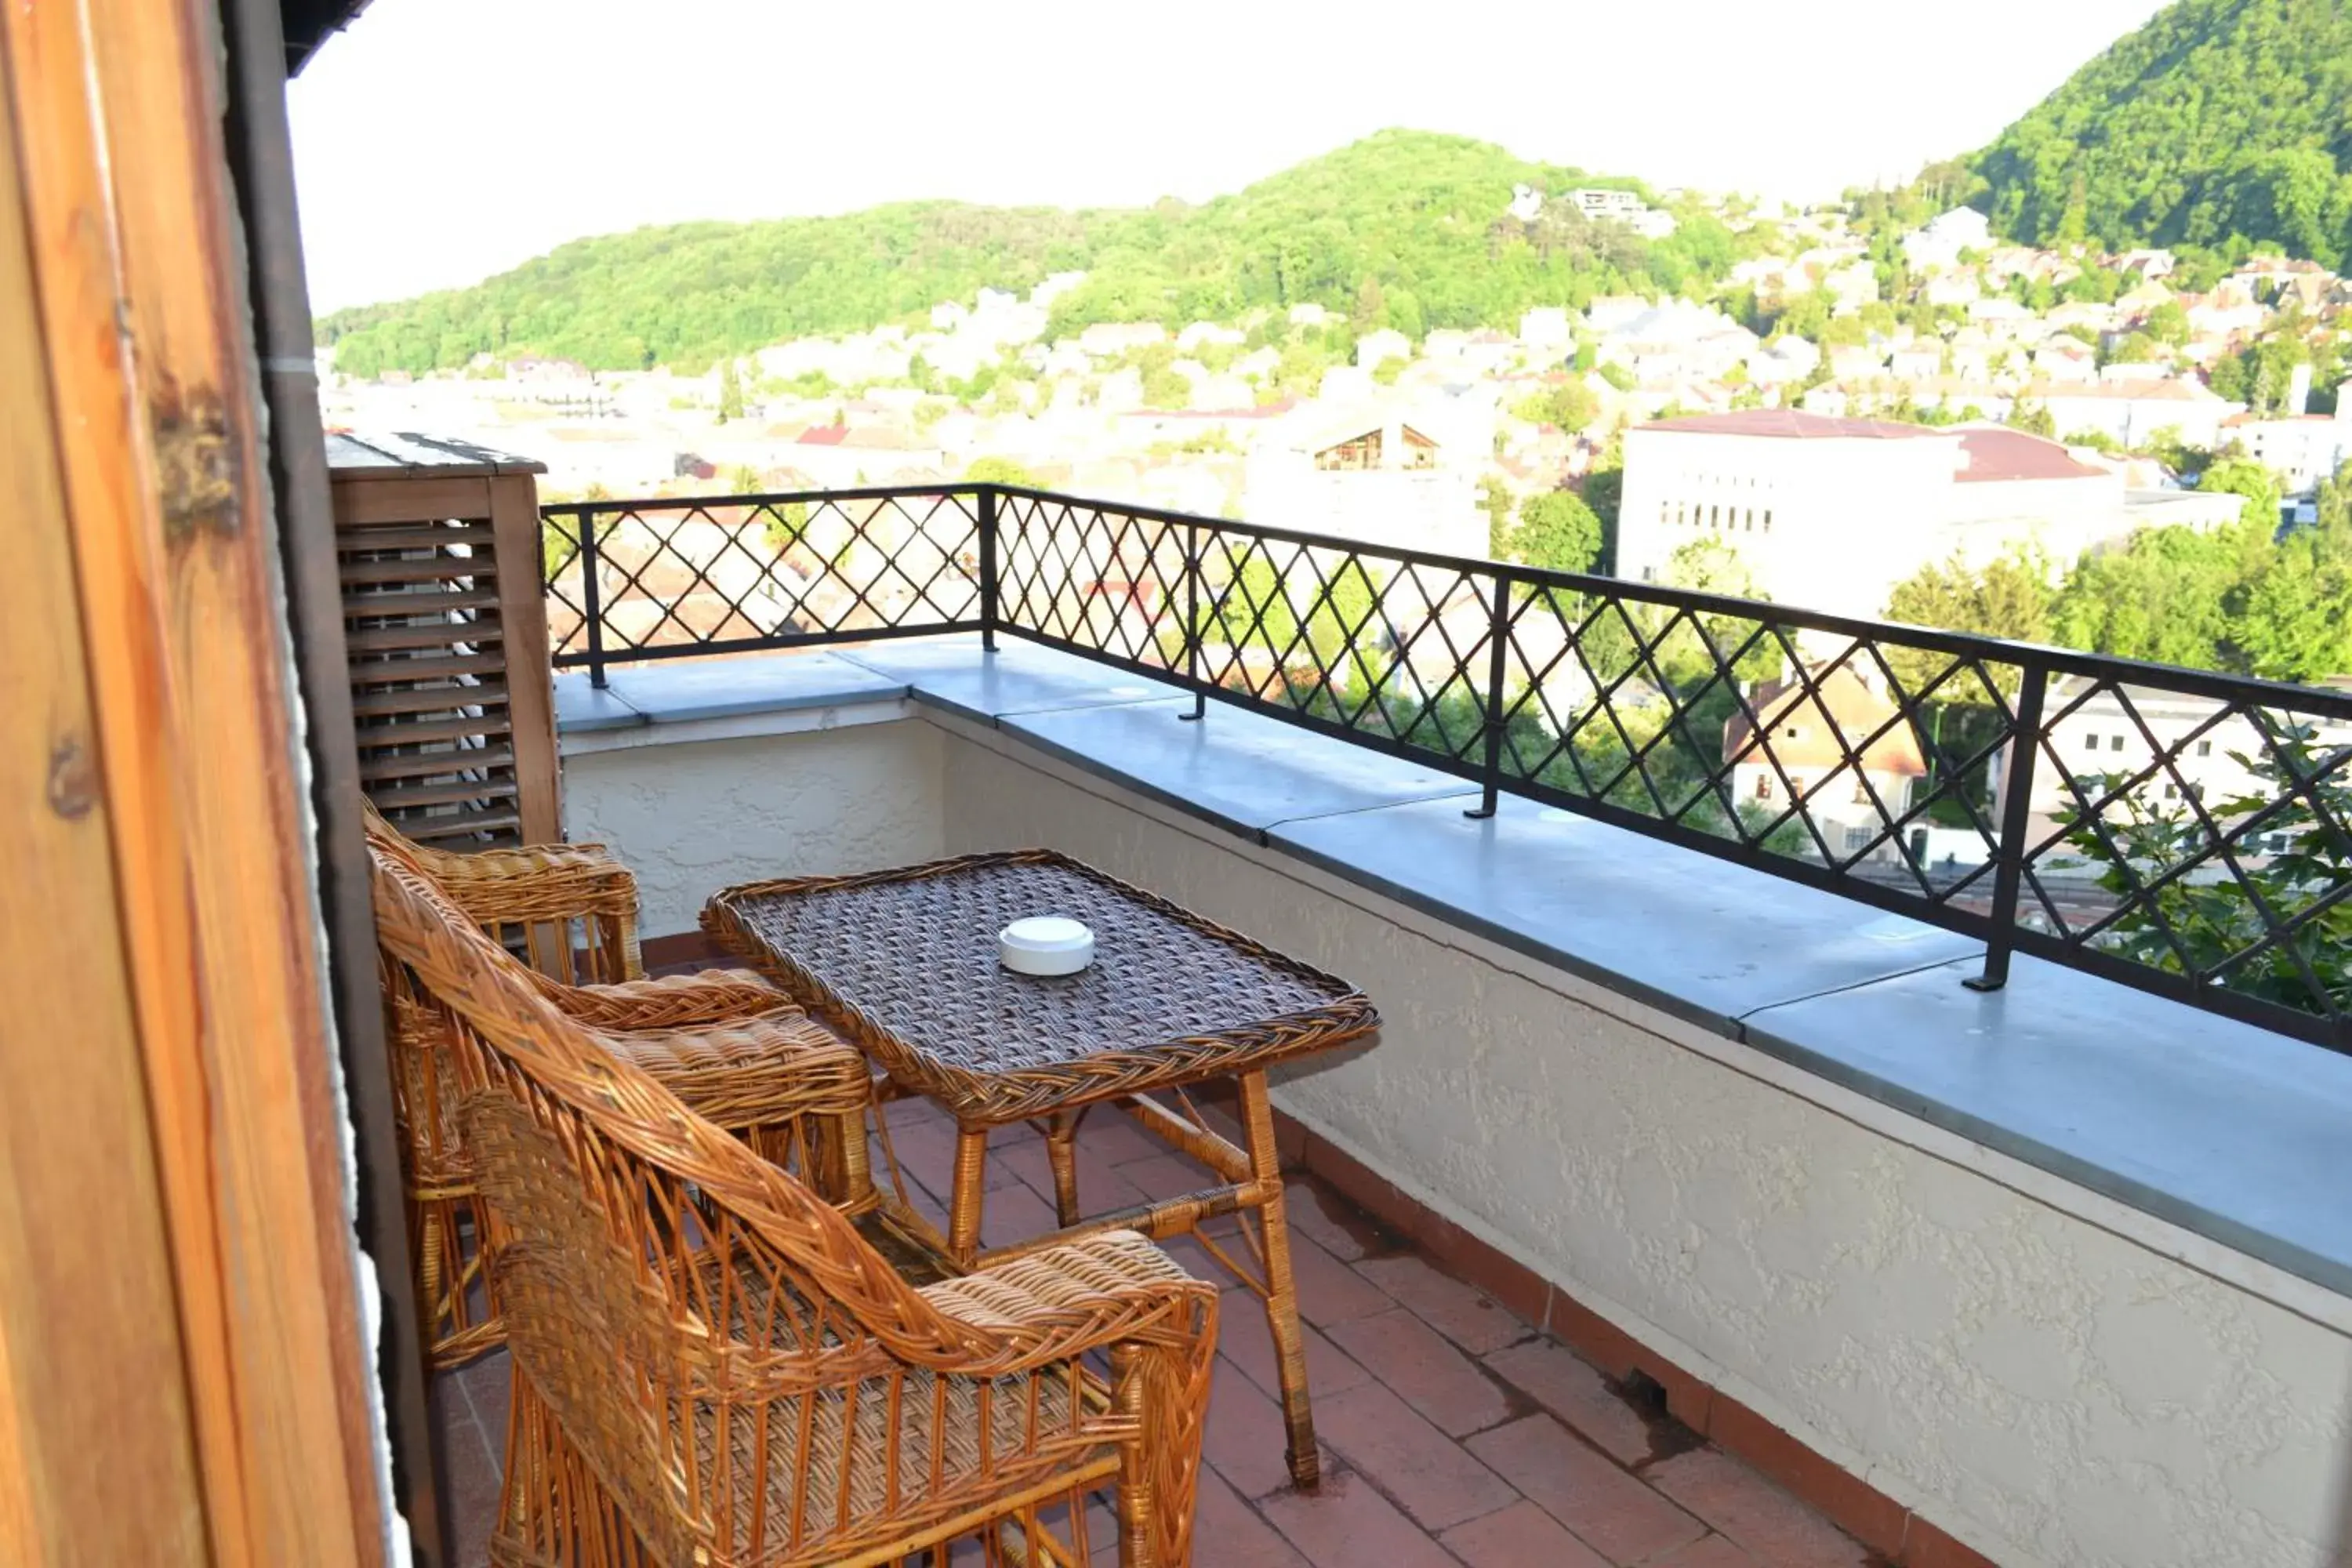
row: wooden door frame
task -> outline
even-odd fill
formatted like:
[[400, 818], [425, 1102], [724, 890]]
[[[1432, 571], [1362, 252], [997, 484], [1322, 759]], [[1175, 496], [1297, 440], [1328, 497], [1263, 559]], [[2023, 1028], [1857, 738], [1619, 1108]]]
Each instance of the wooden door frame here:
[[[11, 224], [0, 231], [0, 313], [14, 310], [38, 364], [0, 388], [9, 438], [27, 456], [6, 475], [26, 577], [65, 584], [25, 626], [51, 689], [12, 717], [42, 771], [10, 768], [0, 809], [35, 862], [82, 871], [0, 891], [9, 942], [66, 964], [78, 994], [12, 994], [5, 1003], [56, 1033], [56, 1048], [6, 1065], [55, 1094], [18, 1109], [55, 1119], [45, 1161], [18, 1157], [0, 1243], [14, 1277], [0, 1292], [0, 1459], [22, 1479], [0, 1484], [0, 1556], [34, 1564], [72, 1560], [379, 1565], [386, 1559], [391, 1503], [379, 1484], [375, 1381], [365, 1352], [334, 1014], [356, 1015], [352, 893], [338, 887], [332, 960], [311, 855], [318, 829], [305, 788], [324, 715], [302, 703], [303, 666], [291, 661], [275, 490], [299, 460], [264, 442], [248, 274], [224, 141], [223, 38], [211, 0], [43, 0], [0, 7], [0, 100]], [[378, 1241], [376, 1273], [398, 1306], [406, 1258]], [[162, 1549], [135, 1522], [151, 1513], [201, 1545]], [[97, 1420], [140, 1427], [141, 1443], [92, 1442]], [[77, 1266], [93, 1257], [129, 1285], [102, 1290]], [[92, 1214], [77, 1253], [58, 1226]]]

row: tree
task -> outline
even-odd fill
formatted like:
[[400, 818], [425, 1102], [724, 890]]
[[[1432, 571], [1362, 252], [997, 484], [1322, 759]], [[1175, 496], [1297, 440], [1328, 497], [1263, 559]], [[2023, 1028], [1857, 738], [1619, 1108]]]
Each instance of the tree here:
[[721, 362], [719, 369], [719, 399], [717, 419], [721, 424], [744, 417], [744, 403], [742, 387], [735, 362], [730, 359]]
[[2296, 529], [2280, 542], [2258, 576], [2249, 584], [2234, 636], [2252, 674], [2269, 679], [2309, 683], [2352, 672], [2352, 522], [2337, 520]]
[[992, 483], [1020, 488], [1045, 489], [1041, 479], [1014, 460], [998, 456], [984, 456], [972, 461], [967, 468], [963, 477], [966, 483]]
[[1601, 546], [1595, 570], [1612, 574], [1615, 569], [1619, 520], [1622, 504], [1623, 479], [1622, 438], [1612, 439], [1599, 464], [1584, 477], [1580, 494], [1599, 519], [1601, 526]]
[[2167, 300], [2151, 310], [2142, 324], [2142, 330], [2158, 342], [2176, 349], [2186, 345], [2189, 339], [2190, 328], [2185, 308], [2176, 300]]
[[2141, 530], [2120, 550], [2087, 554], [2070, 573], [2052, 609], [2052, 634], [2062, 644], [2121, 657], [2208, 669], [2231, 670], [2244, 668], [2235, 644], [2245, 589], [2264, 570], [2272, 549], [2268, 529], [2242, 522], [2207, 532], [2179, 525]]
[[2233, 493], [2245, 497], [2241, 514], [2242, 520], [2275, 530], [2281, 515], [2281, 492], [2277, 478], [2259, 461], [2249, 458], [2229, 457], [2214, 462], [2205, 468], [2198, 485], [2200, 491]]
[[1512, 406], [1514, 416], [1533, 423], [1552, 425], [1572, 435], [1586, 428], [1600, 413], [1600, 399], [1581, 379], [1573, 377], [1558, 385], [1530, 395]]
[[[2013, 552], [1975, 569], [1958, 552], [1941, 563], [1927, 565], [1891, 589], [1885, 617], [1899, 623], [2026, 642], [2043, 642], [2049, 639], [2054, 597], [2047, 563], [2030, 552]], [[1953, 663], [1949, 656], [1928, 650], [1889, 646], [1885, 649], [1890, 666], [1908, 691], [1921, 692]], [[1981, 685], [1962, 673], [1937, 689], [1942, 701], [1981, 701], [1985, 696]]]
[[2050, 438], [2055, 438], [2055, 421], [2046, 406], [2021, 397], [2013, 403], [2004, 423], [2010, 427]]
[[1573, 491], [1563, 489], [1529, 495], [1520, 503], [1517, 525], [1510, 536], [1511, 552], [1524, 563], [1547, 569], [1580, 573], [1589, 571], [1600, 553], [1602, 542], [1601, 521], [1587, 502]]
[[1488, 521], [1487, 538], [1487, 553], [1491, 559], [1501, 560], [1508, 554], [1508, 542], [1512, 514], [1512, 501], [1508, 488], [1501, 479], [1490, 475], [1481, 479], [1478, 485], [1479, 509], [1486, 513]]

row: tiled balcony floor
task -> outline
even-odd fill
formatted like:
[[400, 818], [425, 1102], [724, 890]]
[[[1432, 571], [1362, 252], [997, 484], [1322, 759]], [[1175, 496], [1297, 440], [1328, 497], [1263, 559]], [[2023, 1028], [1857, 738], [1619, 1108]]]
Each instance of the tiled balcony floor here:
[[[1290, 1184], [1296, 1273], [1305, 1317], [1324, 1481], [1312, 1496], [1291, 1488], [1284, 1465], [1270, 1338], [1255, 1299], [1236, 1284], [1226, 1290], [1195, 1537], [1199, 1568], [1862, 1568], [1876, 1560], [1811, 1510], [1470, 1287], [1449, 1277], [1327, 1188], [1297, 1175]], [[481, 1564], [495, 1510], [507, 1400], [504, 1352], [435, 1380], [459, 1568]], [[1110, 1111], [1090, 1118], [1080, 1134], [1080, 1194], [1090, 1210], [1196, 1190], [1207, 1174]], [[1052, 1191], [1041, 1141], [1024, 1130], [1002, 1134], [993, 1150], [983, 1240], [998, 1245], [1053, 1226]], [[894, 1142], [920, 1205], [939, 1219], [951, 1159], [952, 1127], [928, 1107], [893, 1106]], [[1170, 1248], [1202, 1278], [1227, 1279], [1195, 1246], [1180, 1238]]]

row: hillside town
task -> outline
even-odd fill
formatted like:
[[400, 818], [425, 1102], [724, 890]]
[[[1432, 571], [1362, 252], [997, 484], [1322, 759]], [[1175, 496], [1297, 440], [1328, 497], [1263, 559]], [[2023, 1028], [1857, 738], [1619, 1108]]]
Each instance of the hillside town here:
[[464, 372], [328, 378], [331, 423], [458, 434], [544, 461], [553, 499], [816, 489], [954, 480], [978, 462], [1072, 493], [1461, 555], [1503, 553], [1528, 499], [1608, 479], [1610, 534], [1595, 561], [1539, 561], [1667, 582], [1675, 551], [1704, 538], [1737, 553], [1753, 589], [1780, 602], [1865, 617], [1885, 614], [1891, 585], [1954, 555], [1979, 563], [2026, 549], [2060, 568], [2154, 523], [2212, 527], [2238, 518], [2242, 497], [2193, 489], [2200, 461], [2242, 453], [2273, 472], [2289, 525], [2352, 452], [2352, 406], [2318, 412], [2309, 363], [2227, 397], [2211, 384], [2251, 344], [2321, 331], [2352, 303], [2352, 284], [2313, 263], [2257, 258], [2195, 289], [2163, 249], [2109, 255], [2001, 244], [1978, 211], [1958, 206], [1904, 233], [1873, 232], [1846, 207], [1765, 207], [1671, 192], [1654, 207], [1628, 190], [1538, 191], [1521, 185], [1509, 210], [1524, 221], [1553, 203], [1654, 238], [1701, 210], [1738, 233], [1748, 254], [1699, 297], [1612, 295], [1526, 310], [1513, 330], [1439, 328], [1416, 336], [1314, 303], [1221, 321], [1097, 321], [1059, 331], [1055, 306], [1085, 276], [1056, 273], [1022, 293], [990, 289], [860, 333], [784, 342], [701, 371], [593, 372], [565, 360], [480, 357]]

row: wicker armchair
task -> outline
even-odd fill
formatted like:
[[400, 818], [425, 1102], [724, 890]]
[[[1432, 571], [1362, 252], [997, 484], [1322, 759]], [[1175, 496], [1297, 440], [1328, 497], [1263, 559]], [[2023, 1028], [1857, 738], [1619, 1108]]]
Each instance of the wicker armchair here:
[[989, 1562], [1087, 1563], [1086, 1492], [1118, 1488], [1119, 1561], [1130, 1568], [1181, 1568], [1187, 1563], [1218, 1296], [1132, 1233], [1110, 1232], [919, 1289], [900, 1277], [839, 1210], [687, 1106], [636, 1064], [615, 1037], [561, 1011], [472, 927], [450, 921], [426, 881], [378, 850], [374, 902], [385, 958], [446, 1020], [465, 1100], [463, 1121], [493, 1214], [489, 1270], [506, 1309], [516, 1376], [501, 1521], [491, 1555], [499, 1563], [875, 1564], [976, 1535]]
[[362, 801], [369, 839], [387, 845], [439, 887], [503, 946], [520, 943], [535, 971], [572, 984], [614, 983], [642, 978], [644, 972], [636, 928], [637, 900], [635, 877], [601, 844], [557, 844], [456, 853], [416, 844], [370, 803]]
[[[472, 857], [430, 851], [408, 841], [370, 811], [367, 834], [372, 849], [417, 873], [432, 891], [436, 910], [455, 925], [480, 925], [491, 952], [561, 1012], [599, 1029], [621, 1051], [707, 1118], [748, 1138], [767, 1158], [812, 1170], [830, 1198], [856, 1208], [873, 1201], [864, 1131], [865, 1092], [848, 1085], [845, 1047], [765, 981], [745, 970], [575, 986], [523, 967], [506, 954], [499, 936], [526, 920], [542, 930], [568, 930], [565, 899], [585, 892], [604, 901], [584, 924], [611, 917], [614, 886], [635, 894], [626, 871], [609, 860], [592, 878], [578, 865], [544, 868], [560, 852], [538, 850]], [[386, 965], [382, 975], [394, 1047], [395, 1107], [404, 1133], [415, 1283], [436, 1367], [459, 1365], [503, 1342], [497, 1302], [481, 1272], [482, 1218], [475, 1160], [459, 1131], [446, 1022], [416, 994], [398, 967]], [[832, 1121], [811, 1121], [802, 1114], [813, 1061], [840, 1094]]]

